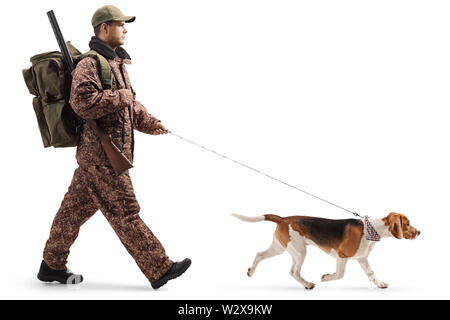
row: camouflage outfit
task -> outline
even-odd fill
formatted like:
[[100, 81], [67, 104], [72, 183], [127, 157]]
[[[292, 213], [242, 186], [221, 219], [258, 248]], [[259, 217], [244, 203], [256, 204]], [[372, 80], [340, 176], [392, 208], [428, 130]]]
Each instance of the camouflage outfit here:
[[[53, 222], [48, 241], [44, 250], [44, 260], [52, 269], [65, 270], [70, 247], [77, 237], [80, 228], [98, 209], [102, 212], [145, 276], [152, 282], [160, 278], [169, 270], [173, 263], [167, 256], [163, 247], [139, 216], [140, 208], [135, 196], [131, 180], [128, 171], [117, 178], [106, 156], [99, 140], [89, 126], [83, 125], [76, 155], [79, 166], [75, 171], [72, 181]], [[113, 77], [113, 90], [103, 90], [98, 72], [98, 63], [96, 59], [87, 57], [80, 61], [73, 73], [70, 103], [75, 112], [84, 119], [95, 119], [100, 127], [111, 136], [113, 141], [130, 161], [133, 161], [134, 142], [133, 129], [150, 134], [155, 130], [155, 124], [160, 121], [153, 116], [137, 101], [128, 97], [125, 90], [132, 89], [125, 65], [130, 63], [130, 58], [124, 49], [119, 47], [115, 52], [93, 36], [90, 47], [106, 57], [117, 78]]]

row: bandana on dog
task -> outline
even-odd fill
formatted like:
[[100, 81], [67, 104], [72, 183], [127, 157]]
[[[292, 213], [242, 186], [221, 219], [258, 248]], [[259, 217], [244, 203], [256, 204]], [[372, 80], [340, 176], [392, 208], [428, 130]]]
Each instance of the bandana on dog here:
[[365, 216], [364, 219], [364, 232], [366, 235], [366, 239], [370, 241], [380, 241], [380, 237], [376, 230], [375, 230], [373, 226], [369, 221], [368, 216]]

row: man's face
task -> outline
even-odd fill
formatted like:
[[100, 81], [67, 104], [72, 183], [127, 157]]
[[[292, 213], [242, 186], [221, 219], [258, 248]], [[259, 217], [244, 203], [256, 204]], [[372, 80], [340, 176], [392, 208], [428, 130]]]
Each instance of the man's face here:
[[107, 25], [106, 26], [106, 41], [112, 48], [116, 48], [119, 46], [123, 45], [125, 42], [125, 36], [127, 32], [127, 30], [125, 27], [125, 22], [117, 21], [113, 21], [111, 26]]

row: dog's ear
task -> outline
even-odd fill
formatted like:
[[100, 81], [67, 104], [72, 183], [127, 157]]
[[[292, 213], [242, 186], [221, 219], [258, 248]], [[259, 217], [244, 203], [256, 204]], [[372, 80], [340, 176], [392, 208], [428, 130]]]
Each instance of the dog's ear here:
[[391, 212], [388, 216], [382, 219], [382, 220], [387, 227], [388, 227], [389, 231], [394, 237], [398, 239], [402, 239], [403, 237], [403, 226], [402, 215], [395, 212]]
[[390, 228], [389, 229], [393, 236], [398, 239], [402, 239], [403, 237], [403, 225], [402, 216], [397, 214], [398, 215], [393, 215], [392, 219], [391, 220]]

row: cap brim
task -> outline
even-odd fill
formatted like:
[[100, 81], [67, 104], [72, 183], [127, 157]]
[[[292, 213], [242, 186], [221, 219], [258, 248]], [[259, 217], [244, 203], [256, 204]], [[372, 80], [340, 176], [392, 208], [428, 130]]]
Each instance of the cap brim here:
[[123, 21], [127, 22], [125, 23], [130, 23], [135, 21], [136, 17], [134, 16], [125, 16]]

